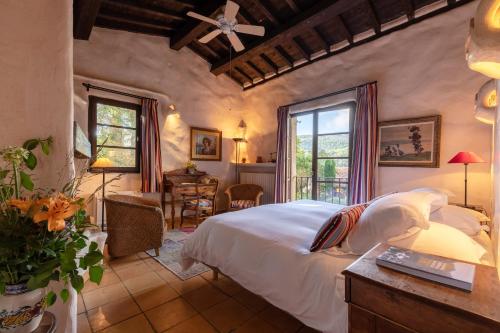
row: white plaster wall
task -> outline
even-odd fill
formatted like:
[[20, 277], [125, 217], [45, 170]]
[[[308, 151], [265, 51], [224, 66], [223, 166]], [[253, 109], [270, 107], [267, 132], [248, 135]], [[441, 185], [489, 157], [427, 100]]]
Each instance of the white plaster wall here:
[[[231, 139], [235, 134], [239, 122], [244, 114], [242, 94], [240, 87], [224, 76], [216, 77], [209, 72], [209, 64], [186, 48], [178, 52], [170, 49], [168, 39], [125, 32], [94, 28], [89, 41], [75, 41], [74, 50], [74, 72], [77, 74], [158, 92], [169, 96], [171, 103], [175, 104], [180, 113], [180, 117], [167, 116], [166, 106], [162, 105], [159, 120], [161, 130], [162, 158], [164, 171], [182, 167], [189, 159], [190, 135], [189, 126], [219, 129], [223, 132], [222, 162], [206, 162], [197, 161], [198, 168], [220, 178], [222, 190], [234, 180], [234, 170], [229, 162], [234, 160], [234, 143]], [[85, 131], [88, 127], [88, 104], [87, 93], [79, 81], [75, 81], [75, 119]], [[120, 182], [114, 184], [121, 190], [140, 190], [140, 175], [126, 175]], [[88, 192], [101, 181], [97, 176], [95, 181], [88, 184]], [[105, 95], [110, 98], [124, 99], [117, 95]], [[102, 95], [97, 91], [90, 91], [91, 94]]]
[[[248, 155], [265, 154], [275, 150], [276, 124], [276, 110], [278, 106], [306, 99], [371, 81], [377, 80], [379, 89], [379, 117], [380, 121], [440, 114], [443, 118], [440, 168], [431, 169], [421, 168], [379, 168], [378, 193], [409, 189], [418, 186], [436, 186], [450, 189], [457, 194], [456, 201], [463, 201], [463, 165], [448, 165], [447, 161], [457, 152], [467, 150], [474, 151], [486, 161], [490, 162], [491, 140], [491, 127], [474, 120], [473, 113], [475, 93], [487, 78], [469, 70], [465, 62], [464, 45], [468, 30], [468, 19], [473, 16], [477, 1], [449, 12], [346, 52], [321, 61], [276, 79], [268, 83], [245, 92], [244, 96], [247, 107], [245, 118], [249, 126], [251, 141], [248, 146]], [[469, 203], [481, 204], [491, 208], [490, 172], [489, 163], [470, 165], [469, 172]]]
[[[492, 236], [497, 262], [497, 268], [500, 276], [500, 104], [497, 109], [495, 125], [494, 126], [494, 138], [493, 161], [493, 181], [494, 207], [494, 212], [493, 229]], [[500, 93], [500, 80], [497, 80], [497, 97]]]
[[72, 59], [72, 2], [65, 0], [45, 0], [29, 1], [5, 0], [1, 2], [0, 19], [0, 99], [2, 103], [0, 110], [0, 147], [11, 145], [20, 145], [29, 138], [38, 137], [42, 138], [52, 135], [55, 141], [53, 154], [49, 157], [40, 157], [35, 181], [38, 186], [58, 187], [68, 176], [72, 166], [67, 159], [70, 155], [72, 144], [73, 99]]

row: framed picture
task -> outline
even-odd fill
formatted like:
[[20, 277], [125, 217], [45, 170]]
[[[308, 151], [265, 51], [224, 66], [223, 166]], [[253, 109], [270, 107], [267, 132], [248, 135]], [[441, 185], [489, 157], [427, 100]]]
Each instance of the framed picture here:
[[212, 161], [221, 161], [222, 155], [222, 132], [217, 130], [208, 129], [192, 127], [191, 130], [191, 143], [190, 156], [191, 160]]
[[379, 166], [417, 167], [439, 168], [440, 146], [441, 120], [440, 115], [426, 117], [383, 122], [378, 124], [379, 152]]

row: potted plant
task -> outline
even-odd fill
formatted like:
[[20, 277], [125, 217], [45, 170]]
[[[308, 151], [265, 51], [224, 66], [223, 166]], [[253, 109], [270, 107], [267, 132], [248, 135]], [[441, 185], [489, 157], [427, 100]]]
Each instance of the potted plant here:
[[195, 174], [197, 170], [197, 165], [192, 161], [188, 161], [186, 164], [186, 172], [189, 174]]
[[[37, 167], [37, 159], [34, 152], [39, 146], [45, 155], [49, 155], [52, 144], [52, 138], [27, 140], [22, 147], [10, 147], [0, 150], [0, 310], [0, 332], [31, 332], [37, 328], [43, 315], [44, 310], [55, 302], [58, 295], [65, 303], [69, 297], [69, 287], [80, 293], [84, 285], [83, 273], [88, 270], [90, 281], [100, 283], [104, 270], [100, 264], [103, 256], [96, 242], [90, 242], [83, 231], [88, 225], [83, 200], [76, 197], [77, 190], [81, 179], [74, 178], [59, 191], [36, 189], [29, 172]], [[57, 293], [48, 288], [50, 281], [62, 281], [65, 287]]]

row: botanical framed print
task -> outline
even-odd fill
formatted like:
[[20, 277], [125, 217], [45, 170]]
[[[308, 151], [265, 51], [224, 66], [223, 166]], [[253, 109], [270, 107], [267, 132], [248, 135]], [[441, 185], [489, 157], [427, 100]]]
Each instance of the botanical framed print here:
[[379, 155], [379, 166], [417, 167], [439, 168], [440, 147], [441, 119], [440, 115], [433, 116], [392, 121], [382, 122], [378, 123]]
[[222, 155], [222, 132], [217, 130], [192, 127], [191, 130], [191, 141], [190, 158], [191, 160], [208, 161], [221, 161]]

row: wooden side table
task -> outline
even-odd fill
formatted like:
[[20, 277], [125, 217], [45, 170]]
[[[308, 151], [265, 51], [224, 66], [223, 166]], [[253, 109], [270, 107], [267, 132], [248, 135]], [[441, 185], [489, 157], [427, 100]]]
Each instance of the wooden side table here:
[[377, 266], [375, 262], [376, 257], [386, 250], [389, 246], [385, 244], [379, 244], [356, 261], [343, 272], [346, 278], [346, 291], [345, 298], [349, 308], [349, 333], [488, 333], [500, 333], [500, 283], [496, 268], [477, 264], [474, 283], [472, 292], [466, 292], [382, 267]]

